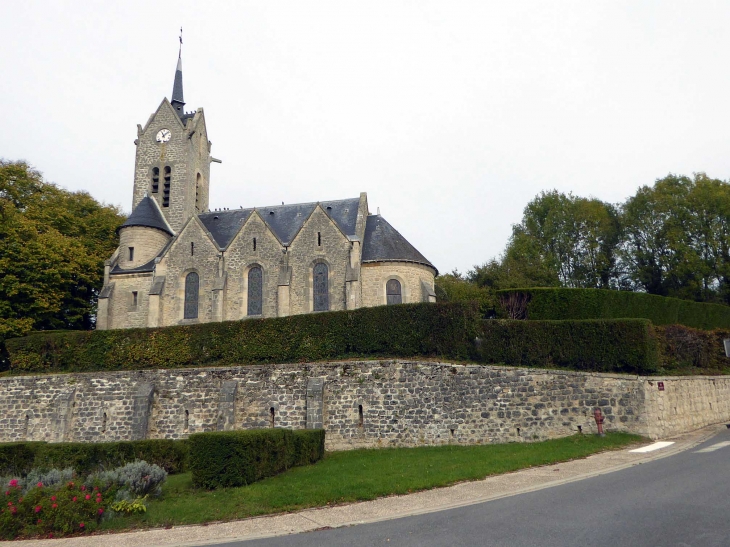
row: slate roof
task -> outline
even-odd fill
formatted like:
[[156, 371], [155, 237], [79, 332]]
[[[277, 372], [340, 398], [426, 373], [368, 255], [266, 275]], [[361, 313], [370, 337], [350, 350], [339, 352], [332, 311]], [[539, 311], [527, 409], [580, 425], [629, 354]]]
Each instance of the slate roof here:
[[429, 266], [438, 272], [434, 266], [380, 215], [369, 215], [367, 219], [362, 254], [362, 263], [388, 261], [411, 262]]
[[346, 236], [355, 237], [359, 198], [341, 200], [263, 207], [259, 208], [216, 211], [209, 212], [198, 215], [203, 224], [213, 237], [220, 248], [225, 248], [255, 209], [283, 245], [288, 246], [292, 241], [301, 228], [303, 224], [319, 203], [325, 211], [339, 227]]
[[133, 226], [152, 227], [163, 231], [171, 235], [174, 235], [153, 199], [146, 195], [139, 203], [127, 220], [120, 227], [117, 232], [123, 228]]

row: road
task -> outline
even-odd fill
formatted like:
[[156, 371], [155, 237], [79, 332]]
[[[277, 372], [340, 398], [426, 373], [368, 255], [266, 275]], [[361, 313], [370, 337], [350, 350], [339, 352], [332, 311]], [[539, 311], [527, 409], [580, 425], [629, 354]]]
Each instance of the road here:
[[288, 547], [341, 546], [471, 546], [475, 545], [521, 547], [653, 546], [730, 547], [730, 430], [726, 430], [693, 449], [616, 472], [545, 489], [451, 510], [356, 526], [250, 541], [220, 544], [220, 547], [259, 547], [284, 546]]

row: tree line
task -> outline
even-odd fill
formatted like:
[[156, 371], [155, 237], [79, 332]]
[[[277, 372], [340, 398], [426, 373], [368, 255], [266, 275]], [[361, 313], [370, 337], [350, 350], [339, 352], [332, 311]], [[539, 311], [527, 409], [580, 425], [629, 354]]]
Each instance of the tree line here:
[[104, 260], [110, 257], [118, 244], [116, 231], [125, 218], [117, 207], [101, 204], [85, 192], [70, 192], [44, 180], [41, 174], [23, 161], [15, 162], [0, 159], [0, 347], [4, 338], [23, 335], [33, 330], [72, 329], [90, 329], [94, 326], [97, 296], [103, 284]]
[[513, 225], [512, 234], [502, 255], [475, 267], [464, 275], [456, 271], [437, 279], [437, 295], [446, 300], [477, 298], [488, 304], [493, 290], [523, 287], [561, 287], [627, 290], [704, 302], [730, 304], [730, 184], [698, 172], [692, 177], [672, 175], [659, 179], [651, 186], [643, 186], [623, 203], [615, 204], [554, 191], [542, 192], [526, 205], [520, 223]]

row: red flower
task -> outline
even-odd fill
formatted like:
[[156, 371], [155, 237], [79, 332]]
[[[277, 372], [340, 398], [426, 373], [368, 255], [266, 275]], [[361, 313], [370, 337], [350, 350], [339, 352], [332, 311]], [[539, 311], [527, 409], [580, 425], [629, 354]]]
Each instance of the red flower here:
[[104, 513], [104, 509], [103, 508], [99, 508], [98, 510], [98, 514], [100, 515]]
[[42, 524], [42, 520], [40, 519], [38, 519], [37, 523], [38, 525]]
[[6, 491], [5, 495], [7, 496], [10, 495], [10, 491]]
[[84, 528], [85, 526], [84, 522], [82, 522], [79, 524], [80, 528]]
[[48, 537], [51, 538], [55, 537], [53, 535], [53, 534], [54, 533], [49, 533]]
[[55, 503], [53, 505], [52, 503], [52, 508], [55, 509], [59, 506]]
[[55, 495], [50, 497], [51, 501], [56, 501], [56, 497]]
[[86, 500], [90, 500], [91, 498], [91, 496], [87, 494], [85, 497]]
[[77, 500], [77, 498], [75, 495], [72, 500], [74, 502], [78, 501]]
[[18, 503], [22, 503], [23, 499], [24, 498], [19, 498]]
[[42, 510], [42, 506], [38, 505], [35, 508], [35, 512], [38, 513]]
[[42, 488], [43, 487], [43, 483], [39, 481], [37, 484], [38, 489], [39, 488]]
[[16, 514], [17, 512], [17, 507], [13, 506], [10, 510], [12, 514]]
[[98, 485], [97, 487], [96, 485], [94, 488], [94, 491], [98, 491], [99, 489]]
[[73, 482], [69, 482], [67, 486], [70, 488], [74, 486], [74, 483]]
[[82, 485], [80, 488], [81, 491], [85, 491], [86, 489], [85, 485]]
[[8, 506], [12, 506], [14, 504], [12, 502], [8, 502]]
[[17, 487], [18, 485], [18, 480], [16, 479], [12, 479], [11, 481], [10, 479], [9, 486], [12, 487]]

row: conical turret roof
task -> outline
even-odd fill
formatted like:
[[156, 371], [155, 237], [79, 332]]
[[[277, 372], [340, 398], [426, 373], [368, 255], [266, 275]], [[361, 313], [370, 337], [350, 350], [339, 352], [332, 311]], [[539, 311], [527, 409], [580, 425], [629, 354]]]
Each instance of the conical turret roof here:
[[148, 196], [145, 196], [139, 203], [127, 220], [123, 223], [119, 230], [127, 227], [136, 226], [148, 227], [161, 230], [172, 236], [174, 234], [161, 212], [156, 202]]

